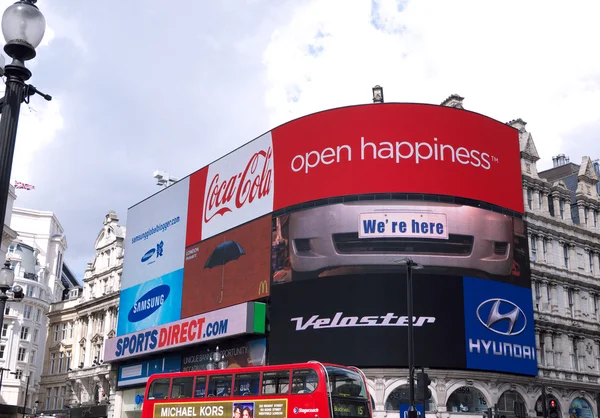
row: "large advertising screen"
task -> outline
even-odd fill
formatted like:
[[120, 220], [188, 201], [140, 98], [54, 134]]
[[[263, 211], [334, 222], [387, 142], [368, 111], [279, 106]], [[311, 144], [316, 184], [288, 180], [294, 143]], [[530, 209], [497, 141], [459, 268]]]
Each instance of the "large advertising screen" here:
[[[269, 365], [308, 361], [314, 359], [319, 361], [354, 365], [360, 367], [407, 367], [408, 355], [407, 348], [408, 322], [406, 300], [406, 274], [401, 270], [395, 273], [346, 275], [299, 281], [273, 287], [272, 292], [269, 349]], [[415, 366], [422, 367], [485, 370], [531, 375], [537, 375], [537, 365], [531, 293], [526, 288], [485, 279], [464, 276], [434, 275], [415, 271], [413, 275], [414, 331]]]
[[433, 105], [389, 103], [347, 107], [316, 113], [287, 123], [272, 130], [129, 209], [118, 336], [129, 335], [249, 301], [268, 300], [277, 286], [312, 280], [324, 283], [329, 277], [397, 273], [397, 258], [406, 256], [426, 266], [425, 274], [482, 278], [523, 287], [529, 286], [528, 263], [524, 227], [517, 222], [523, 208], [518, 131], [510, 126], [469, 111]]

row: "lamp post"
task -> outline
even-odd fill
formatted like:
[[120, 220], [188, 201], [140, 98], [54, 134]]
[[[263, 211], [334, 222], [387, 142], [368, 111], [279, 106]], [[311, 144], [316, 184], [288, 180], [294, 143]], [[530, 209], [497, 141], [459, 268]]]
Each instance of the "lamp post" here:
[[415, 406], [414, 375], [414, 344], [413, 321], [414, 320], [413, 307], [412, 269], [421, 269], [424, 267], [408, 258], [405, 258], [400, 260], [396, 260], [395, 263], [400, 264], [406, 264], [407, 292], [407, 297], [408, 335], [408, 363], [409, 375], [408, 379], [409, 391], [409, 401], [408, 418], [417, 418], [417, 412]]
[[47, 100], [52, 98], [41, 93], [34, 87], [24, 83], [33, 75], [24, 65], [25, 61], [33, 59], [36, 55], [35, 49], [40, 43], [44, 35], [46, 23], [45, 18], [35, 5], [37, 0], [20, 0], [7, 8], [3, 14], [1, 23], [3, 35], [6, 41], [4, 50], [8, 56], [12, 58], [12, 62], [4, 67], [4, 74], [6, 78], [5, 94], [1, 102], [0, 110], [2, 114], [0, 122], [0, 230], [4, 225], [9, 189], [9, 185], [21, 103], [37, 92]]

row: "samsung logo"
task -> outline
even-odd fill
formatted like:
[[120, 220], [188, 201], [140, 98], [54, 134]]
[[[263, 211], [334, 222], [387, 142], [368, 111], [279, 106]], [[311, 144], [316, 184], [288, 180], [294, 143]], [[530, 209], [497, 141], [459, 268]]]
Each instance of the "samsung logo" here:
[[164, 284], [152, 289], [141, 297], [135, 302], [128, 315], [128, 320], [131, 322], [137, 322], [146, 318], [159, 309], [167, 299], [170, 292], [170, 286]]
[[154, 248], [152, 248], [145, 253], [141, 259], [142, 264], [152, 258], [156, 251]]

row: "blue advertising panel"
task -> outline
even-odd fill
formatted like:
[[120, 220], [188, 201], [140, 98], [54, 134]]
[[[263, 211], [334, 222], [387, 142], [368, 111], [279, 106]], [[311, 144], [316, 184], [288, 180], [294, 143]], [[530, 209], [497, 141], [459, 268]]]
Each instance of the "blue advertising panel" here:
[[183, 268], [175, 271], [120, 291], [120, 307], [118, 317], [117, 334], [118, 336], [176, 321], [180, 319], [183, 281]]
[[[409, 406], [408, 404], [401, 403], [400, 406], [400, 418], [408, 418], [408, 414]], [[423, 404], [416, 403], [415, 406], [416, 411], [419, 418], [424, 418], [425, 416]]]
[[157, 373], [170, 372], [177, 372], [181, 371], [181, 355], [174, 355], [173, 356], [163, 357], [151, 360], [131, 363], [119, 367], [117, 382], [119, 387], [145, 384], [150, 376]]
[[463, 283], [467, 368], [472, 369], [489, 370], [537, 376], [538, 372], [536, 350], [532, 296], [531, 289], [489, 280], [467, 277], [463, 277]]

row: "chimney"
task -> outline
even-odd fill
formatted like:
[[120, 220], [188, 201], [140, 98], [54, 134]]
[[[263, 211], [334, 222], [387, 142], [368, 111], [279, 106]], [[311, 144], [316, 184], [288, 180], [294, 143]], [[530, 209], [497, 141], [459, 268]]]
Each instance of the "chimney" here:
[[553, 167], [557, 167], [568, 164], [570, 161], [568, 156], [567, 158], [564, 154], [560, 154], [552, 158], [553, 162]]

